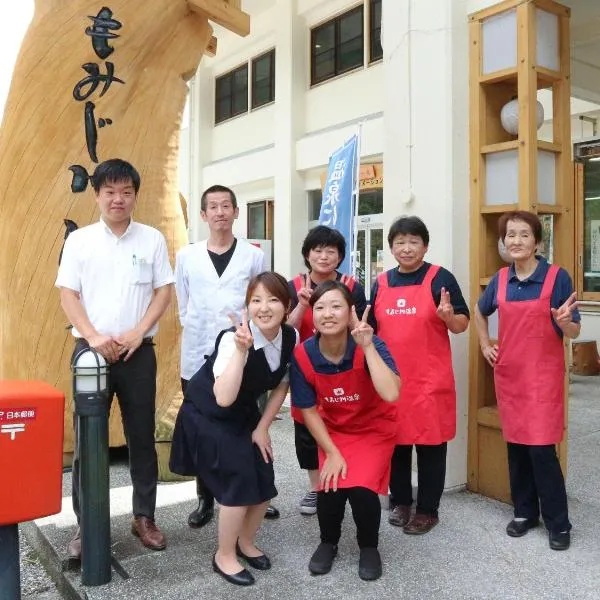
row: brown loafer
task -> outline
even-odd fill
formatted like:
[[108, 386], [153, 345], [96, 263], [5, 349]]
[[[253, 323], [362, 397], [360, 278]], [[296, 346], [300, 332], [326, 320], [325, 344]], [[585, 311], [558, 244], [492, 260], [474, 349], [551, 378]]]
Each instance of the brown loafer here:
[[131, 529], [133, 534], [138, 537], [144, 546], [152, 550], [162, 550], [166, 548], [166, 539], [164, 535], [152, 520], [147, 517], [138, 517], [133, 520]]
[[81, 546], [80, 527], [78, 526], [75, 533], [73, 537], [69, 542], [67, 548], [67, 555], [69, 559], [74, 560], [81, 560]]
[[416, 513], [407, 525], [404, 525], [403, 532], [410, 535], [421, 535], [429, 532], [434, 526], [438, 524], [439, 520], [438, 518], [433, 516], [419, 513]]
[[389, 515], [388, 522], [392, 525], [398, 527], [403, 527], [409, 522], [411, 514], [411, 507], [409, 506], [397, 505], [392, 508]]

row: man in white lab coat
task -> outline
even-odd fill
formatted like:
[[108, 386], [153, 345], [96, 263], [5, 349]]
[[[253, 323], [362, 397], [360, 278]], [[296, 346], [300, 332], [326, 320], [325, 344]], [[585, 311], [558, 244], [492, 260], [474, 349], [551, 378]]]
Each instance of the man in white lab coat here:
[[[180, 318], [183, 329], [181, 352], [181, 382], [184, 393], [189, 380], [199, 370], [213, 350], [218, 333], [232, 325], [228, 314], [240, 315], [245, 302], [246, 289], [250, 279], [264, 270], [264, 252], [244, 240], [235, 238], [232, 229], [239, 212], [235, 195], [231, 189], [220, 185], [215, 185], [205, 190], [201, 198], [201, 217], [208, 224], [210, 233], [208, 239], [182, 248], [176, 255], [176, 290]], [[190, 527], [201, 527], [210, 521], [214, 513], [214, 497], [197, 478], [199, 506], [187, 517]], [[272, 508], [270, 518], [278, 516]]]

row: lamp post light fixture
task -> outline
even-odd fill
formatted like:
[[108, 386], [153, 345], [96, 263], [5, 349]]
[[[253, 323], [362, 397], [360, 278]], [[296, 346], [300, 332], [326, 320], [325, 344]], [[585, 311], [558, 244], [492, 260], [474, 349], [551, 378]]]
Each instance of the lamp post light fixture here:
[[[518, 136], [519, 116], [519, 104], [517, 98], [514, 98], [502, 107], [500, 115], [501, 123], [504, 130], [508, 133], [514, 136]], [[536, 119], [537, 129], [540, 129], [544, 122], [544, 108], [541, 102], [538, 100], [536, 104]]]
[[81, 541], [82, 547], [81, 577], [83, 585], [95, 586], [107, 583], [111, 580], [111, 555], [108, 442], [109, 390], [109, 367], [101, 354], [90, 348], [85, 348], [76, 354], [72, 362], [74, 399], [77, 428], [76, 450], [78, 454], [80, 475], [79, 482]]

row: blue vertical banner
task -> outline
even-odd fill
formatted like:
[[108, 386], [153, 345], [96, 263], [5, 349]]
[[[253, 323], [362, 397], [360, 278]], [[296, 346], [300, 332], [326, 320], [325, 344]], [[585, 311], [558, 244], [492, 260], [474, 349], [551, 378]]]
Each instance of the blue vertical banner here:
[[355, 241], [354, 229], [356, 183], [357, 169], [358, 165], [359, 135], [354, 135], [330, 156], [328, 170], [324, 190], [319, 219], [319, 223], [337, 230], [343, 235], [346, 241], [346, 256], [339, 269], [342, 273], [349, 274], [353, 271], [351, 259], [353, 255]]

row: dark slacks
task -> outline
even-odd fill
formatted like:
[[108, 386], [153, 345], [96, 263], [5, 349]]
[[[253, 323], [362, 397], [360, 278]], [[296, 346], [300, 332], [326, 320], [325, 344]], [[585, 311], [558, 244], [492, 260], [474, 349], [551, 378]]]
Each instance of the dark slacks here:
[[336, 545], [340, 539], [342, 522], [345, 512], [346, 501], [349, 501], [357, 530], [357, 540], [359, 548], [371, 547], [376, 548], [378, 544], [381, 515], [381, 506], [378, 495], [373, 491], [363, 487], [342, 488], [335, 492], [318, 492], [317, 501], [317, 513], [321, 535], [321, 542]]
[[[439, 445], [415, 445], [417, 454], [418, 484], [416, 512], [436, 517], [438, 516], [438, 510], [445, 483], [447, 443], [445, 442]], [[394, 506], [398, 505], [411, 506], [413, 501], [411, 477], [412, 471], [412, 445], [397, 445], [392, 456], [390, 483], [390, 505]]]
[[[135, 517], [144, 516], [154, 520], [158, 471], [155, 447], [155, 410], [157, 365], [153, 344], [144, 342], [126, 363], [120, 360], [110, 366], [110, 404], [115, 393], [121, 410], [124, 431], [129, 453], [129, 462], [133, 491], [133, 513]], [[75, 448], [72, 472], [72, 499], [74, 511], [79, 519], [80, 506], [79, 489], [79, 445], [76, 416], [74, 420], [75, 434]], [[79, 340], [76, 345], [73, 357], [88, 344], [83, 340]]]
[[509, 476], [515, 517], [537, 519], [541, 515], [548, 530], [554, 533], [569, 531], [571, 527], [568, 516], [567, 498], [564, 478], [554, 445], [533, 446], [511, 443], [507, 443]]

